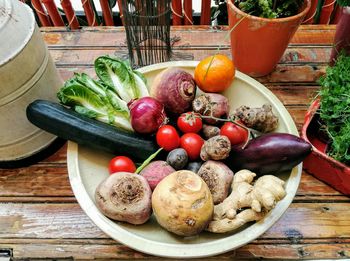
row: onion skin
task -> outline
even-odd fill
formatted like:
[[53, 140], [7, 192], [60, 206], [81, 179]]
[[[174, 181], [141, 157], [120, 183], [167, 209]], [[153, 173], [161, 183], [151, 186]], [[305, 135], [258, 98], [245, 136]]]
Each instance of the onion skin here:
[[192, 101], [194, 100], [196, 92], [196, 85], [194, 80], [191, 74], [181, 69], [175, 67], [171, 67], [164, 70], [156, 76], [150, 89], [150, 95], [156, 99], [163, 104], [167, 112], [176, 115], [183, 113], [190, 110]]
[[145, 134], [149, 134], [153, 133], [157, 131], [159, 127], [165, 123], [167, 118], [165, 113], [163, 104], [151, 97], [144, 97], [139, 99], [131, 101], [128, 105], [130, 111], [131, 125], [134, 130], [139, 133]]
[[191, 171], [185, 170], [179, 170], [165, 177], [157, 186], [153, 192], [152, 197], [152, 207], [156, 218], [158, 222], [162, 227], [171, 232], [181, 236], [191, 236], [199, 234], [203, 230], [205, 229], [212, 218], [214, 207], [212, 196], [208, 187], [204, 181], [198, 175]]
[[311, 153], [312, 147], [310, 144], [297, 136], [285, 133], [269, 133], [258, 137], [249, 141], [246, 147], [243, 150], [241, 145], [232, 146], [229, 158], [226, 160], [226, 164], [235, 171], [243, 169], [247, 169], [255, 173], [260, 176], [267, 174], [276, 174], [277, 172], [288, 171], [303, 161], [306, 156]]

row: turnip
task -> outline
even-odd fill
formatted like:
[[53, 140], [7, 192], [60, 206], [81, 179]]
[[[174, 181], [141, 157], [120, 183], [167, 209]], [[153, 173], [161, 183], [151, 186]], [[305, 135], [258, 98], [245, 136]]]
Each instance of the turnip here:
[[150, 88], [150, 96], [154, 98], [163, 104], [168, 113], [175, 115], [178, 115], [189, 110], [193, 101], [195, 97], [196, 91], [196, 87], [195, 82], [191, 74], [181, 69], [175, 67], [171, 67], [164, 70], [156, 76]]
[[152, 207], [156, 218], [158, 222], [162, 227], [171, 232], [181, 236], [191, 236], [199, 234], [204, 229], [205, 229], [212, 218], [214, 206], [212, 196], [208, 187], [204, 181], [196, 174], [187, 170], [180, 170], [169, 175], [162, 180], [155, 189], [152, 195]]
[[156, 161], [153, 161], [146, 166], [139, 174], [144, 177], [147, 181], [151, 189], [154, 190], [154, 189], [160, 181], [168, 175], [174, 172], [176, 170], [165, 161], [159, 160]]
[[151, 205], [151, 189], [145, 178], [137, 174], [126, 172], [119, 172], [109, 176], [99, 184], [95, 192], [95, 199], [98, 209], [106, 216], [114, 220], [127, 222], [136, 225], [145, 223], [149, 218], [152, 212]]
[[223, 162], [209, 160], [202, 165], [197, 174], [203, 179], [208, 186], [212, 194], [213, 200], [215, 204], [221, 203], [228, 195], [233, 178], [233, 173]]

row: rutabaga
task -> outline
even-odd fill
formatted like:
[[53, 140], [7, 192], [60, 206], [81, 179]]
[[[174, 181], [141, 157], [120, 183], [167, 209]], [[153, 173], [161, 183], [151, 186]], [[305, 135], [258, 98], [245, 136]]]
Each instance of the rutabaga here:
[[85, 74], [76, 74], [72, 79], [68, 80], [58, 93], [57, 96], [61, 103], [74, 108], [77, 112], [90, 118], [93, 118], [100, 121], [111, 124], [128, 131], [133, 131], [130, 122], [130, 114], [126, 102], [120, 99], [109, 87], [99, 83]]
[[101, 80], [108, 86], [113, 88], [120, 97], [122, 99], [127, 103], [133, 99], [149, 96], [148, 90], [146, 85], [145, 80], [138, 72], [133, 71], [129, 64], [127, 62], [119, 60], [106, 56], [101, 56], [96, 59], [94, 64], [96, 73]]

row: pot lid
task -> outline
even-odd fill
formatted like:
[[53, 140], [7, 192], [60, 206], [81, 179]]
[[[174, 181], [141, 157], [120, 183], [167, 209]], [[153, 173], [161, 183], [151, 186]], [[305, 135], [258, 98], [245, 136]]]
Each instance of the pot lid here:
[[0, 67], [15, 57], [26, 45], [30, 39], [33, 34], [35, 27], [35, 20], [34, 15], [32, 11], [29, 6], [17, 0], [0, 0], [0, 35], [1, 39], [0, 44]]

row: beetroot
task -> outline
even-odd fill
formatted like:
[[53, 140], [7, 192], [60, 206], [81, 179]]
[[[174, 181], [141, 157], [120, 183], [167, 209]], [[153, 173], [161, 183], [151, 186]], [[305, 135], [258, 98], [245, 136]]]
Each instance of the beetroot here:
[[173, 168], [165, 161], [157, 160], [159, 161], [154, 161], [148, 164], [139, 174], [143, 176], [147, 181], [151, 188], [153, 190], [162, 179], [171, 173], [175, 172], [175, 169]]
[[150, 95], [164, 105], [166, 111], [174, 115], [178, 115], [187, 111], [190, 110], [192, 101], [194, 100], [196, 92], [196, 86], [192, 75], [185, 71], [181, 69], [175, 67], [171, 67], [163, 71], [157, 75], [150, 89]]

